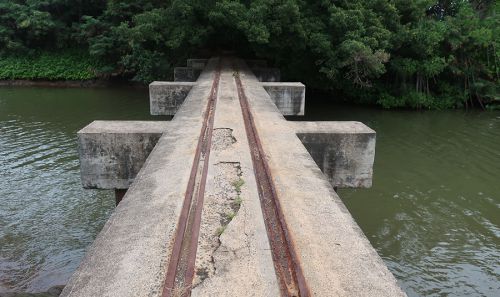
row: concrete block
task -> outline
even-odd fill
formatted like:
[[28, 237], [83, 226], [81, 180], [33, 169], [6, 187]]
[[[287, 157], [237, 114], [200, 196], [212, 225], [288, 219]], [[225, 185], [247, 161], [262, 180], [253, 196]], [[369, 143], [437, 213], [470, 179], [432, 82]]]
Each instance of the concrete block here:
[[174, 81], [177, 82], [195, 82], [198, 78], [202, 70], [203, 69], [198, 69], [190, 67], [175, 67], [174, 70]]
[[251, 69], [254, 74], [259, 81], [262, 82], [278, 82], [281, 80], [280, 77], [280, 69], [276, 68], [255, 67]]
[[267, 62], [266, 60], [252, 59], [248, 59], [250, 60], [245, 60], [246, 63], [249, 68], [256, 68], [260, 67], [264, 68], [267, 67]]
[[280, 111], [284, 115], [304, 115], [305, 109], [305, 85], [299, 82], [263, 82], [262, 85], [268, 93], [275, 104]]
[[203, 70], [205, 67], [208, 61], [208, 59], [187, 59], [187, 67], [191, 67], [190, 68]]
[[333, 186], [344, 188], [371, 188], [372, 182], [373, 168], [375, 153], [376, 132], [360, 122], [352, 122], [348, 121], [344, 122], [324, 121], [326, 122], [289, 122], [293, 126], [298, 137], [302, 142], [318, 166], [328, 178]]
[[174, 115], [182, 104], [192, 88], [197, 83], [191, 82], [162, 82], [156, 81], [149, 84], [150, 104], [150, 113], [153, 115]]
[[84, 188], [113, 189], [127, 189], [131, 184], [152, 150], [167, 127], [169, 123], [165, 121], [94, 121], [77, 133], [78, 137], [79, 152], [82, 184]]

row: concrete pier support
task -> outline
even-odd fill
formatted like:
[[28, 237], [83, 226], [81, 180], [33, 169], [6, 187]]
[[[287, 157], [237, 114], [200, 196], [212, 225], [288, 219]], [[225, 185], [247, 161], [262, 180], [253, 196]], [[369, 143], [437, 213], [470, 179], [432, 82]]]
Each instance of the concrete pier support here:
[[[288, 122], [277, 108], [269, 92], [243, 60], [228, 58], [213, 58], [208, 61], [196, 83], [191, 88], [171, 122], [94, 122], [80, 131], [78, 135], [83, 185], [88, 188], [129, 189], [116, 191], [117, 199], [125, 195], [96, 239], [62, 293], [62, 297], [94, 297], [161, 296], [170, 289], [179, 289], [182, 296], [185, 287], [192, 296], [278, 296], [284, 293], [279, 283], [283, 277], [276, 268], [286, 263], [272, 257], [275, 237], [268, 234], [267, 225], [272, 224], [263, 213], [266, 207], [260, 194], [262, 175], [258, 176], [253, 158], [257, 149], [273, 194], [272, 202], [279, 206], [279, 220], [286, 233], [287, 246], [293, 253], [292, 259], [303, 277], [304, 287], [299, 289], [311, 296], [404, 296], [395, 279], [347, 210], [331, 185], [363, 187], [370, 186], [376, 133], [359, 122]], [[198, 219], [199, 229], [192, 229], [190, 242], [196, 244], [193, 268], [189, 262], [183, 267], [177, 265], [183, 258], [173, 251], [184, 243], [177, 230], [183, 230], [192, 210], [201, 216], [193, 216], [193, 223]], [[194, 281], [175, 287], [166, 284], [170, 263], [194, 272]], [[194, 196], [199, 198], [195, 205], [189, 199]], [[191, 69], [199, 62], [191, 61]]]
[[255, 67], [251, 69], [254, 74], [258, 80], [258, 81], [263, 82], [278, 82], [281, 80], [281, 76], [280, 69], [276, 68]]
[[[297, 259], [312, 296], [405, 296], [392, 275], [355, 222], [334, 190], [329, 181], [321, 171], [300, 140], [296, 135], [301, 133], [276, 112], [271, 99], [251, 71], [243, 66], [239, 74], [246, 89], [254, 120], [276, 190], [277, 197], [288, 231], [288, 235], [294, 245]], [[336, 131], [332, 127], [323, 127], [317, 123], [312, 123], [310, 129], [302, 128], [302, 134], [313, 131], [317, 133]], [[341, 133], [342, 127], [338, 126], [336, 132]], [[312, 139], [313, 144], [322, 140]], [[367, 144], [374, 144], [373, 140]]]
[[302, 142], [318, 166], [328, 178], [330, 182], [334, 187], [347, 188], [369, 188], [372, 184], [373, 168], [375, 153], [376, 132], [360, 122], [351, 122], [322, 121], [318, 122], [290, 122], [291, 126], [295, 129], [297, 136]]
[[280, 111], [284, 115], [304, 115], [305, 109], [305, 87], [302, 83], [298, 82], [263, 82], [262, 85], [268, 93], [275, 104]]
[[166, 82], [154, 81], [149, 86], [150, 108], [150, 113], [153, 115], [174, 115], [182, 104], [194, 85], [197, 84], [194, 82]]
[[174, 81], [177, 82], [195, 82], [198, 78], [202, 70], [202, 69], [190, 67], [175, 67], [174, 70]]
[[127, 189], [131, 185], [140, 169], [160, 138], [162, 134], [167, 128], [168, 122], [162, 121], [158, 122], [154, 121], [149, 122], [141, 121], [94, 121], [77, 133], [80, 156], [81, 179], [84, 188], [113, 189]]
[[208, 61], [208, 59], [187, 59], [187, 67], [191, 67], [190, 68], [203, 70], [205, 67]]

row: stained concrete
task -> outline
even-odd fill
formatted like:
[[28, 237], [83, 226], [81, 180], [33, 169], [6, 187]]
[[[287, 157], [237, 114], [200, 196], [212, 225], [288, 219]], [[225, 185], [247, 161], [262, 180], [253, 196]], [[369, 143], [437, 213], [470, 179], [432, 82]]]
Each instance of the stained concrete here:
[[190, 68], [203, 70], [208, 62], [208, 59], [187, 59], [187, 67], [191, 67]]
[[197, 81], [197, 80], [199, 76], [202, 71], [203, 70], [199, 68], [185, 67], [175, 67], [174, 70], [174, 81], [177, 82], [192, 82]]
[[77, 133], [79, 149], [81, 180], [84, 188], [115, 189], [126, 189], [130, 186], [152, 150], [168, 126], [168, 122], [160, 121], [94, 121]]
[[204, 71], [169, 125], [168, 132], [164, 133], [151, 153], [128, 191], [87, 252], [83, 260], [63, 291], [61, 296], [88, 297], [161, 296], [173, 239], [189, 178], [200, 131], [202, 126], [203, 114], [211, 87], [213, 71], [217, 63], [215, 59], [210, 61]]
[[[230, 129], [231, 139], [219, 142], [210, 159], [206, 189], [207, 197], [220, 194], [220, 186], [228, 185], [221, 176], [217, 164], [230, 163], [237, 164], [241, 171], [237, 175], [246, 181], [241, 191], [242, 204], [219, 238], [221, 244], [214, 249], [206, 249], [207, 253], [213, 253], [213, 269], [207, 278], [198, 280], [192, 296], [280, 296], [258, 195], [256, 182], [233, 77], [234, 70], [227, 65], [238, 64], [255, 123], [277, 192], [280, 207], [305, 278], [313, 296], [405, 296], [389, 271], [361, 231], [325, 177], [296, 134], [298, 129], [286, 121], [258, 80], [242, 61], [224, 60], [214, 126], [224, 137]], [[64, 290], [61, 296], [160, 296], [176, 228], [195, 153], [216, 60], [210, 60], [206, 68], [154, 148], [125, 196], [87, 253], [82, 263]], [[203, 271], [207, 261], [197, 258], [196, 269]], [[329, 130], [318, 126], [306, 131]], [[210, 216], [206, 213], [202, 213], [202, 222]], [[202, 240], [198, 248], [204, 248]]]
[[[211, 154], [207, 180], [206, 197], [221, 195], [219, 188], [225, 184], [220, 178], [220, 164], [238, 164], [240, 172], [238, 176], [243, 182], [240, 195], [241, 199], [241, 206], [227, 225], [219, 238], [220, 244], [212, 255], [214, 271], [193, 289], [191, 296], [215, 296], [219, 297], [248, 296], [280, 296], [279, 288], [274, 269], [271, 253], [259, 200], [251, 156], [233, 75], [232, 62], [226, 59], [221, 76], [219, 94], [214, 122], [215, 131], [223, 129], [230, 129], [231, 137], [225, 141], [216, 140], [217, 144], [212, 145], [216, 148], [221, 148], [221, 143], [232, 143], [222, 149], [215, 149]], [[204, 268], [203, 261], [197, 259], [196, 270]], [[234, 193], [234, 186], [230, 185], [225, 194]], [[202, 221], [211, 213], [204, 209]], [[200, 241], [199, 248], [204, 244]]]
[[195, 86], [197, 82], [173, 82], [153, 81], [149, 86], [150, 110], [151, 115], [174, 115], [183, 103], [185, 99], [191, 90], [193, 86]]
[[268, 93], [272, 100], [283, 115], [290, 115], [288, 116], [297, 115], [304, 115], [305, 109], [305, 87], [302, 83], [298, 82], [263, 82], [262, 85]]
[[332, 185], [336, 187], [347, 188], [368, 188], [372, 186], [373, 168], [375, 154], [376, 132], [367, 126], [359, 122], [347, 121], [340, 122], [334, 121], [319, 121], [317, 122], [290, 122], [298, 137], [302, 142], [318, 166], [327, 177]]
[[[211, 86], [216, 60], [211, 60], [173, 119], [168, 126], [124, 197], [87, 252], [85, 257], [60, 296], [84, 297], [103, 296], [161, 296], [172, 244], [183, 201], [202, 124], [203, 114]], [[244, 139], [243, 124], [237, 113], [232, 114], [233, 118], [218, 108], [215, 115], [215, 129], [233, 129], [234, 143], [221, 141], [221, 150], [216, 150], [210, 160], [207, 194], [218, 194], [214, 180], [216, 164], [241, 161], [242, 177], [250, 190], [241, 193], [243, 201], [237, 214], [229, 223], [220, 238], [220, 245], [213, 253], [215, 273], [198, 285], [192, 293], [198, 296], [248, 296], [249, 291], [256, 296], [279, 296], [274, 271], [251, 165], [249, 148]], [[220, 87], [233, 83], [231, 71], [226, 70]], [[239, 103], [232, 98], [223, 97], [224, 101], [233, 100], [233, 105]], [[238, 158], [245, 151], [246, 157]]]
[[205, 279], [213, 277], [216, 272], [214, 255], [220, 246], [220, 237], [225, 231], [228, 225], [238, 214], [241, 204], [240, 202], [241, 188], [239, 192], [234, 185], [241, 179], [241, 167], [239, 162], [220, 162], [213, 165], [214, 176], [210, 182], [213, 186], [211, 187], [212, 191], [206, 193], [203, 206], [202, 216], [196, 258], [195, 277], [193, 281], [193, 287], [200, 285]]
[[242, 70], [240, 75], [247, 95], [256, 126], [277, 192], [278, 199], [288, 228], [288, 235], [292, 241], [305, 278], [313, 296], [364, 296], [368, 297], [381, 296], [406, 296], [398, 286], [396, 280], [360, 229], [334, 190], [328, 179], [325, 177], [291, 127], [277, 110], [271, 99], [253, 73], [241, 63]]
[[279, 82], [281, 81], [281, 77], [280, 70], [277, 68], [256, 67], [255, 67], [251, 69], [255, 75], [257, 79], [261, 82]]

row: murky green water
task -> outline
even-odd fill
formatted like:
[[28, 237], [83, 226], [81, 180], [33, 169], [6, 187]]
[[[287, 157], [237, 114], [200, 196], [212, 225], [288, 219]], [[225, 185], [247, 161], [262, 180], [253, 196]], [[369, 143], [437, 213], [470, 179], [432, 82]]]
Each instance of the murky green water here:
[[428, 111], [423, 112], [407, 111], [391, 111], [334, 105], [317, 102], [308, 106], [306, 120], [360, 120], [377, 131], [377, 140], [373, 188], [360, 190], [340, 190], [339, 194], [355, 219], [409, 296], [500, 296], [500, 112]]
[[114, 208], [114, 194], [107, 191], [83, 190], [80, 183], [76, 139], [76, 132], [94, 119], [153, 119], [149, 115], [147, 90], [119, 89], [47, 89], [25, 88], [0, 88], [0, 291], [13, 290], [42, 291], [54, 285], [64, 284], [80, 262], [86, 248], [93, 240]]
[[[500, 287], [500, 112], [418, 112], [388, 111], [341, 106], [316, 102], [307, 106], [307, 120], [361, 120], [378, 132], [374, 187], [367, 190], [341, 190], [341, 196], [362, 229], [410, 296], [499, 296]], [[99, 231], [114, 207], [114, 198], [110, 192], [84, 190], [80, 188], [75, 132], [94, 119], [155, 119], [148, 116], [147, 91], [124, 89], [0, 89], [0, 292], [15, 289], [33, 291], [44, 290], [53, 285], [64, 284], [83, 256], [85, 249]]]

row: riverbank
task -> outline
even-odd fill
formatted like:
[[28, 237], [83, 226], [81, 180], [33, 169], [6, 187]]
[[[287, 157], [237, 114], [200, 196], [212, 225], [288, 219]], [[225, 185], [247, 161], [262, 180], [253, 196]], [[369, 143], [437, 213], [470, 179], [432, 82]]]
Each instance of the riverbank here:
[[111, 84], [109, 81], [101, 80], [83, 80], [79, 81], [63, 80], [54, 81], [46, 80], [0, 80], [0, 86], [17, 87], [43, 87], [66, 88], [77, 88], [100, 87], [107, 87]]
[[104, 75], [99, 72], [104, 67], [89, 56], [88, 52], [77, 50], [68, 50], [60, 52], [39, 52], [21, 56], [0, 56], [0, 87], [4, 86], [11, 87], [38, 87], [61, 88], [99, 88], [121, 86], [143, 88], [147, 87], [146, 83], [132, 81], [120, 76]]
[[8, 55], [0, 56], [0, 80], [8, 81], [11, 80], [38, 80], [55, 81], [59, 80], [70, 81], [79, 81], [96, 80], [102, 78], [98, 73], [98, 69], [104, 67], [89, 55], [86, 51], [75, 49], [60, 51], [41, 51], [20, 55]]
[[[79, 49], [67, 49], [58, 51], [40, 51], [22, 55], [0, 56], [0, 86], [33, 87], [78, 88], [85, 88], [119, 86], [129, 86], [142, 88], [147, 86], [147, 82], [132, 81], [129, 72], [126, 76], [124, 70], [116, 70], [116, 66], [105, 65], [94, 58], [86, 51]], [[435, 97], [415, 93], [411, 96], [394, 97], [379, 96], [370, 89], [366, 89], [369, 99], [358, 100], [348, 92], [344, 93], [339, 91], [314, 90], [308, 85], [308, 97], [322, 97], [364, 105], [374, 105], [388, 109], [409, 109], [413, 110], [434, 109], [438, 110], [453, 109], [475, 109], [500, 110], [500, 96], [495, 93], [480, 103], [468, 100], [458, 93], [451, 97]], [[316, 92], [320, 96], [314, 95]]]
[[147, 88], [147, 85], [139, 82], [135, 82], [123, 80], [109, 80], [103, 79], [81, 80], [31, 80], [15, 79], [13, 80], [0, 80], [0, 87], [36, 87], [59, 88], [97, 88], [116, 87], [120, 87]]

